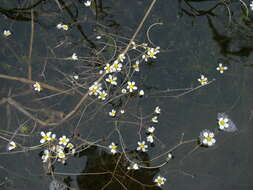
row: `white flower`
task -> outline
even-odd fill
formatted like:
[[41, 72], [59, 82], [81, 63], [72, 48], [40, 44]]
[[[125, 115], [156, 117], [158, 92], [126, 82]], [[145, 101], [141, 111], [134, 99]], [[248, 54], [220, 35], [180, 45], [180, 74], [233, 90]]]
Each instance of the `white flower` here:
[[148, 56], [149, 57], [154, 59], [157, 58], [155, 55], [160, 52], [160, 50], [159, 52], [160, 47], [155, 47], [157, 48], [148, 48], [147, 54]]
[[62, 145], [66, 146], [68, 144], [69, 140], [69, 138], [66, 138], [65, 134], [64, 136], [60, 137], [59, 140], [59, 144]]
[[131, 43], [132, 47], [133, 45], [132, 49], [136, 49], [137, 47], [136, 43], [133, 41]]
[[110, 113], [109, 111], [109, 115], [112, 117], [115, 117], [116, 113], [116, 110], [112, 109]]
[[222, 117], [218, 119], [219, 129], [224, 130], [224, 128], [228, 128], [229, 126], [229, 122], [228, 124], [229, 119], [227, 118]]
[[86, 0], [88, 1], [84, 2], [84, 5], [87, 7], [91, 6], [91, 0]]
[[118, 60], [115, 60], [111, 67], [112, 72], [117, 72], [121, 71], [122, 65], [122, 64], [117, 61]]
[[166, 180], [166, 178], [159, 176], [157, 176], [154, 181], [158, 186], [164, 185], [164, 184]]
[[220, 130], [222, 130], [228, 132], [234, 132], [238, 130], [234, 122], [230, 119], [228, 115], [224, 113], [218, 113], [217, 117], [219, 126], [218, 126]]
[[8, 147], [9, 152], [10, 151], [16, 148], [17, 147], [15, 142], [14, 141], [10, 141], [12, 142], [9, 142]]
[[155, 129], [153, 126], [151, 127], [150, 127], [146, 130], [150, 133], [154, 133]]
[[173, 157], [174, 156], [170, 153], [168, 153], [166, 160], [167, 161], [171, 160]]
[[157, 114], [160, 114], [161, 112], [161, 110], [159, 106], [156, 107], [154, 112]]
[[139, 96], [143, 96], [144, 94], [144, 90], [140, 90], [139, 92]]
[[109, 75], [107, 79], [106, 77], [106, 81], [111, 84], [113, 85], [117, 85], [117, 79], [116, 75], [115, 77], [111, 75]]
[[117, 152], [117, 148], [118, 146], [114, 144], [116, 143], [112, 142], [109, 146], [111, 153], [114, 154]]
[[153, 143], [154, 141], [153, 134], [151, 134], [147, 136], [147, 142]]
[[200, 85], [206, 85], [208, 83], [208, 79], [203, 75], [200, 76], [202, 77], [197, 80], [202, 84]]
[[68, 143], [66, 147], [69, 149], [73, 149], [74, 147], [75, 146], [71, 143]]
[[40, 91], [42, 90], [41, 86], [38, 82], [34, 82], [36, 83], [33, 85], [35, 91], [41, 92]]
[[73, 60], [78, 60], [78, 58], [76, 54], [77, 53], [73, 53], [71, 57]]
[[154, 123], [158, 123], [158, 118], [159, 117], [155, 116], [153, 117], [152, 117], [151, 121]]
[[98, 40], [102, 38], [101, 36], [96, 36], [97, 41]]
[[121, 62], [124, 62], [125, 56], [124, 54], [120, 54], [117, 59], [118, 60]]
[[64, 152], [65, 151], [59, 151], [58, 153], [57, 151], [57, 156], [61, 159], [65, 158], [66, 156]]
[[56, 135], [54, 134], [51, 133], [53, 132], [47, 132], [45, 135], [45, 132], [41, 131], [42, 140], [41, 138], [40, 143], [42, 143], [42, 144], [46, 142], [53, 141], [55, 139]]
[[135, 82], [132, 82], [128, 81], [128, 83], [127, 90], [128, 88], [129, 92], [134, 92], [132, 91], [137, 90], [137, 86], [135, 86]]
[[76, 81], [77, 79], [78, 81], [79, 77], [78, 75], [74, 75], [73, 77]]
[[121, 91], [123, 94], [127, 93], [127, 90], [126, 89], [122, 89]]
[[134, 68], [134, 71], [139, 72], [140, 71], [139, 66], [139, 61], [137, 60], [134, 65], [131, 66]]
[[127, 167], [128, 170], [134, 169], [132, 170], [138, 170], [139, 169], [139, 165], [136, 163], [131, 163], [130, 166]]
[[113, 72], [113, 69], [111, 65], [107, 63], [105, 67], [104, 68], [104, 69], [106, 73], [110, 73]]
[[214, 133], [210, 131], [205, 129], [206, 130], [204, 130], [200, 133], [199, 140], [200, 138], [200, 143], [204, 145], [205, 146], [209, 146], [207, 147], [212, 146], [215, 144], [216, 140], [214, 138]]
[[105, 100], [108, 94], [103, 90], [104, 91], [100, 91], [99, 94], [98, 99], [100, 99]]
[[120, 113], [123, 114], [125, 113], [125, 110], [121, 109], [123, 110], [120, 110]]
[[43, 154], [41, 158], [42, 158], [42, 162], [47, 162], [48, 160], [51, 156], [50, 151], [46, 149], [47, 150], [44, 150]]
[[94, 82], [94, 84], [90, 87], [89, 88], [89, 95], [93, 95], [94, 93], [94, 95], [98, 95], [102, 88], [100, 83]]
[[253, 10], [253, 1], [251, 1], [250, 6], [251, 10]]
[[216, 70], [220, 71], [220, 72], [222, 75], [224, 71], [228, 69], [228, 67], [222, 65], [222, 63], [220, 63], [218, 67], [217, 66]]
[[141, 141], [143, 142], [138, 142], [138, 146], [136, 150], [139, 151], [146, 152], [148, 147], [148, 145], [145, 145], [145, 141]]
[[3, 35], [6, 37], [10, 36], [12, 33], [11, 34], [10, 30], [4, 30]]

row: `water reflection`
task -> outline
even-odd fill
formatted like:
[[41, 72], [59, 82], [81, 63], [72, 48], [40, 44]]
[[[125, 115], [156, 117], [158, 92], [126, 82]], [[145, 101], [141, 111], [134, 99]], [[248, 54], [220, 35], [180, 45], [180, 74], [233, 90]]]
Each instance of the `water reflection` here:
[[[155, 176], [159, 173], [159, 169], [144, 169], [142, 168], [138, 170], [128, 170], [129, 162], [124, 158], [123, 153], [121, 154], [117, 153], [115, 156], [97, 147], [92, 147], [85, 150], [80, 153], [79, 157], [87, 157], [86, 163], [81, 175], [77, 177], [77, 182], [80, 189], [83, 190], [114, 189], [122, 190], [127, 189], [138, 190], [142, 189], [149, 190], [157, 190], [162, 189], [154, 185], [153, 181]], [[130, 151], [128, 155], [133, 159], [137, 161], [149, 161], [148, 154], [144, 153], [140, 153], [135, 151]]]

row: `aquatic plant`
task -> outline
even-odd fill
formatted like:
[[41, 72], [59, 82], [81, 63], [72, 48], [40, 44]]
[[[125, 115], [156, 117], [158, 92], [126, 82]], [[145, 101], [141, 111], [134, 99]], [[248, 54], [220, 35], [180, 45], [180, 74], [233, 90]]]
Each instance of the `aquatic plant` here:
[[[90, 165], [85, 168], [83, 172], [78, 173], [79, 180], [86, 175], [100, 176], [104, 175], [106, 183], [101, 185], [103, 190], [107, 187], [129, 189], [132, 183], [134, 187], [159, 188], [166, 184], [167, 180], [161, 169], [172, 160], [174, 152], [184, 145], [189, 144], [194, 144], [194, 148], [190, 150], [188, 156], [199, 148], [209, 148], [216, 145], [216, 133], [207, 129], [203, 130], [192, 139], [185, 140], [183, 134], [175, 146], [163, 148], [154, 146], [160, 142], [159, 137], [160, 133], [159, 124], [163, 122], [160, 116], [167, 108], [150, 101], [150, 106], [154, 106], [152, 110], [142, 110], [137, 113], [133, 111], [131, 106], [136, 104], [135, 100], [150, 96], [179, 98], [207, 86], [217, 79], [208, 80], [202, 73], [198, 79], [194, 78], [193, 87], [186, 88], [158, 90], [153, 92], [146, 89], [139, 77], [151, 61], [158, 60], [164, 49], [154, 45], [149, 37], [147, 42], [140, 42], [137, 36], [157, 0], [152, 0], [143, 18], [131, 38], [122, 37], [108, 31], [107, 27], [96, 25], [96, 29], [90, 37], [86, 36], [82, 29], [80, 22], [75, 19], [70, 7], [60, 1], [56, 4], [62, 9], [66, 9], [74, 23], [59, 21], [60, 17], [52, 21], [51, 29], [57, 30], [60, 40], [49, 34], [52, 55], [43, 57], [45, 63], [38, 66], [32, 60], [35, 53], [34, 40], [35, 26], [38, 21], [34, 10], [30, 9], [31, 35], [29, 47], [29, 55], [24, 58], [25, 66], [27, 71], [17, 76], [10, 74], [0, 74], [0, 78], [14, 81], [14, 90], [0, 98], [0, 105], [8, 105], [7, 109], [14, 108], [19, 111], [32, 128], [24, 135], [24, 139], [30, 137], [35, 139], [30, 146], [19, 139], [20, 126], [15, 132], [1, 131], [0, 138], [5, 142], [7, 150], [0, 153], [7, 154], [39, 150], [42, 165], [47, 169], [46, 173], [54, 180], [48, 185], [50, 190], [63, 190], [69, 187], [55, 179], [59, 176], [69, 174], [57, 171], [59, 162], [66, 165], [71, 158], [81, 157], [88, 154], [87, 151], [91, 151], [94, 157], [89, 158], [95, 166]], [[237, 128], [233, 121], [224, 113], [218, 113], [218, 130], [229, 132], [236, 132]], [[73, 50], [71, 45], [77, 43], [71, 36], [75, 26], [85, 41], [85, 48], [80, 47]], [[124, 137], [124, 130], [130, 130], [133, 125], [135, 143], [127, 143], [128, 137]], [[98, 11], [97, 1], [84, 1], [85, 8]], [[93, 130], [94, 122], [100, 118], [105, 119], [97, 125], [94, 134], [90, 136], [86, 134]], [[5, 41], [10, 39], [16, 34], [4, 29]], [[216, 69], [222, 74], [229, 68], [220, 63]], [[103, 131], [102, 127], [112, 127], [102, 137], [96, 134]], [[137, 175], [139, 171], [145, 171], [143, 175], [148, 181], [140, 181], [141, 177]], [[149, 155], [149, 152], [161, 148], [158, 155]], [[147, 37], [151, 29], [155, 25], [151, 25], [147, 31]], [[54, 65], [60, 64], [60, 66], [47, 66], [48, 62]], [[94, 147], [101, 151], [90, 150]], [[24, 85], [19, 89], [19, 83]], [[20, 97], [26, 96], [25, 101]], [[43, 59], [38, 56], [37, 61]], [[93, 169], [99, 167], [100, 171]], [[127, 177], [127, 182], [123, 180]], [[92, 183], [91, 179], [88, 183]]]

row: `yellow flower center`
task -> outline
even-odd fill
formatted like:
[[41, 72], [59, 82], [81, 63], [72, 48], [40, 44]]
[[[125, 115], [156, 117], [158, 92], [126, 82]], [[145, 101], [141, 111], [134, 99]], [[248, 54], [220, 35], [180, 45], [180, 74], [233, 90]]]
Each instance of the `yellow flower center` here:
[[96, 92], [98, 91], [98, 87], [97, 86], [95, 87], [92, 89], [91, 88], [91, 92], [95, 93]]
[[135, 69], [140, 67], [138, 66], [140, 65], [136, 64], [132, 66], [134, 67], [132, 68], [136, 68]]
[[220, 120], [222, 121], [219, 121], [219, 125], [224, 126], [226, 124], [224, 120]]
[[152, 50], [152, 52], [149, 52], [149, 56], [151, 57], [155, 56], [155, 54]]
[[145, 145], [143, 144], [139, 145], [139, 147], [143, 149], [144, 147], [145, 149]]
[[132, 85], [129, 85], [129, 88], [132, 89], [134, 88], [134, 85], [130, 84]]
[[101, 93], [100, 96], [101, 98], [105, 98], [106, 96], [106, 94], [105, 93]]
[[51, 138], [48, 136], [44, 136], [43, 139], [47, 141], [49, 141]]
[[157, 178], [157, 183], [160, 184], [164, 183], [163, 182], [163, 181], [160, 177], [158, 180]]
[[213, 138], [209, 136], [204, 138], [209, 142], [211, 142]]
[[105, 69], [105, 70], [110, 71], [110, 66], [106, 66]]
[[117, 148], [117, 146], [116, 145], [112, 145], [111, 149], [114, 150], [118, 149]]
[[69, 26], [68, 28], [68, 25], [64, 25], [62, 26], [64, 30], [68, 30]]
[[220, 70], [222, 71], [226, 69], [222, 66], [220, 66]]

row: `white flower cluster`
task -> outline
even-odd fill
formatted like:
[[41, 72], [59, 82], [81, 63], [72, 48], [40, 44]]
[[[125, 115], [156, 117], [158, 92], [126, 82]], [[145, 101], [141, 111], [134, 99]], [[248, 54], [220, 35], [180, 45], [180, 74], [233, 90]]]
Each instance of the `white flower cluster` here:
[[124, 54], [120, 54], [117, 58], [111, 65], [108, 63], [105, 65], [104, 69], [105, 73], [113, 73], [120, 72], [122, 68], [122, 63], [124, 62], [125, 56]]
[[98, 96], [98, 99], [105, 100], [107, 98], [108, 94], [105, 90], [102, 90], [101, 83], [94, 82], [92, 86], [90, 87], [89, 88], [89, 95], [93, 95]]
[[159, 106], [157, 106], [154, 111], [154, 112], [156, 115], [151, 118], [151, 121], [154, 123], [158, 123], [158, 116], [161, 112], [161, 110]]
[[[218, 123], [218, 129], [227, 132], [234, 132], [238, 130], [236, 126], [233, 121], [229, 118], [227, 114], [223, 113], [218, 113], [217, 117]], [[214, 145], [216, 142], [214, 133], [209, 130], [206, 129], [201, 132], [199, 137], [200, 143], [201, 145], [209, 147]]]
[[154, 141], [154, 133], [155, 129], [152, 125], [152, 127], [149, 127], [147, 130], [148, 136], [146, 137], [147, 141], [148, 142], [153, 143]]
[[147, 62], [149, 58], [156, 59], [157, 57], [156, 56], [160, 51], [159, 52], [160, 48], [160, 47], [153, 48], [147, 47], [144, 46], [146, 50], [145, 54], [142, 55], [142, 59], [146, 61]]
[[71, 140], [64, 135], [57, 140], [56, 139], [56, 135], [51, 132], [48, 132], [46, 133], [42, 131], [41, 134], [42, 138], [40, 141], [40, 143], [45, 144], [43, 143], [48, 143], [48, 149], [45, 149], [43, 152], [42, 158], [42, 162], [47, 162], [52, 159], [54, 159], [64, 164], [67, 158], [67, 155], [73, 155], [75, 152], [74, 145], [68, 141], [70, 141]]

